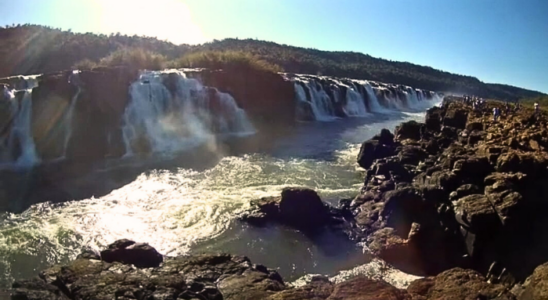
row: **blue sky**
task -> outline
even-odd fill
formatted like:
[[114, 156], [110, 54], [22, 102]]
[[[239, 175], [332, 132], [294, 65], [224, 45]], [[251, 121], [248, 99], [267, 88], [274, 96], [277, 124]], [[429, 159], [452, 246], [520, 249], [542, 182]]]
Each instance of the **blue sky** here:
[[483, 81], [510, 84], [548, 93], [548, 0], [319, 0], [44, 0], [24, 1], [0, 0], [1, 25], [23, 23], [41, 24], [81, 32], [116, 32], [155, 36], [178, 43], [197, 43], [230, 37], [253, 38], [298, 46], [309, 47], [325, 50], [341, 50], [361, 52], [395, 61], [407, 61], [456, 73], [475, 76]]

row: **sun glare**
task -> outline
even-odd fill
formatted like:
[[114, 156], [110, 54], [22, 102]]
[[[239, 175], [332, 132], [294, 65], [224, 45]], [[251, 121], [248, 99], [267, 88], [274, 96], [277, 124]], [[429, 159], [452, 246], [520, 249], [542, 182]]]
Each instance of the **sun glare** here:
[[100, 6], [102, 32], [119, 32], [123, 34], [133, 34], [149, 36], [167, 40], [177, 44], [196, 44], [205, 42], [207, 40], [199, 27], [193, 23], [191, 13], [186, 4], [179, 0], [156, 0], [152, 1], [140, 0], [99, 0], [95, 2]]

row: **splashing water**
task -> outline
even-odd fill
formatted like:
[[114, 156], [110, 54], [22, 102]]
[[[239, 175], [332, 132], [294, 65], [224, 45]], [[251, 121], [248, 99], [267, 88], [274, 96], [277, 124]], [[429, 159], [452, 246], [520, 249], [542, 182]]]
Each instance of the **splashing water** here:
[[[355, 196], [363, 180], [355, 161], [360, 142], [377, 133], [382, 128], [392, 129], [402, 121], [410, 119], [421, 120], [424, 114], [403, 114], [388, 121], [381, 119], [350, 119], [329, 123], [308, 123], [299, 128], [290, 136], [278, 143], [279, 147], [268, 153], [224, 157], [213, 167], [200, 170], [177, 168], [159, 168], [142, 174], [128, 184], [100, 198], [92, 198], [60, 204], [43, 203], [34, 205], [22, 214], [0, 214], [0, 286], [8, 286], [14, 278], [29, 278], [50, 264], [74, 259], [85, 245], [101, 249], [118, 238], [127, 238], [149, 243], [164, 254], [175, 255], [196, 252], [229, 252], [249, 256], [254, 262], [277, 268], [288, 280], [297, 278], [307, 273], [322, 273], [331, 274], [364, 262], [361, 250], [357, 253], [322, 248], [299, 233], [284, 228], [260, 230], [243, 226], [233, 220], [239, 213], [249, 207], [249, 201], [265, 196], [278, 195], [284, 186], [306, 186], [317, 190], [324, 200], [334, 204], [340, 199]], [[111, 171], [99, 171], [93, 176], [108, 177]], [[330, 243], [339, 247], [340, 242]]]
[[[169, 70], [158, 72], [144, 72], [137, 81], [131, 85], [129, 91], [131, 100], [125, 111], [124, 117], [123, 136], [126, 148], [126, 156], [134, 153], [139, 146], [145, 144], [145, 148], [157, 153], [169, 153], [192, 148], [212, 140], [216, 135], [227, 136], [237, 135], [242, 136], [254, 134], [255, 132], [244, 111], [238, 107], [234, 99], [228, 94], [219, 92], [215, 89], [204, 87], [197, 79], [188, 79], [183, 72]], [[174, 81], [174, 87], [171, 91], [164, 83], [168, 80]]]
[[[431, 96], [430, 92], [419, 90], [406, 86], [386, 84], [377, 82], [374, 88], [369, 81], [348, 79], [342, 80], [324, 76], [302, 75], [297, 74], [290, 78], [294, 83], [296, 97], [297, 113], [299, 120], [333, 121], [341, 117], [337, 112], [336, 107], [341, 108], [345, 115], [349, 117], [371, 117], [371, 113], [398, 113], [402, 111], [421, 111], [442, 100], [436, 95]], [[340, 103], [344, 96], [344, 106]], [[421, 94], [420, 101], [417, 93]]]

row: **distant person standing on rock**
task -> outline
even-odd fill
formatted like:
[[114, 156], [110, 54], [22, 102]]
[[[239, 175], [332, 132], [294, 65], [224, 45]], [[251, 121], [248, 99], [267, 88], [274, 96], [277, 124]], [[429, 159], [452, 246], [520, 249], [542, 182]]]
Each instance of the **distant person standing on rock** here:
[[539, 106], [538, 102], [535, 102], [534, 104], [535, 114], [538, 114], [539, 112]]
[[499, 114], [499, 110], [496, 106], [494, 109], [493, 107], [493, 118], [494, 122], [496, 122]]

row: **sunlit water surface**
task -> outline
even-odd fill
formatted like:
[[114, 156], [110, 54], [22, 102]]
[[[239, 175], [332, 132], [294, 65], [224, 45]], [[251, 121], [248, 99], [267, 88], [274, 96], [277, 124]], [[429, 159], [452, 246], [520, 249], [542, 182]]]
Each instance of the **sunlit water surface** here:
[[314, 189], [328, 202], [336, 204], [338, 200], [356, 196], [363, 179], [355, 160], [361, 143], [384, 128], [392, 129], [404, 120], [423, 120], [424, 113], [397, 113], [327, 122], [300, 124], [293, 134], [276, 143], [275, 149], [266, 153], [258, 153], [224, 157], [213, 167], [199, 171], [174, 167], [153, 169], [143, 173], [130, 183], [102, 197], [56, 204], [44, 203], [34, 205], [22, 214], [0, 214], [0, 286], [7, 286], [15, 279], [33, 276], [48, 265], [73, 259], [87, 246], [99, 249], [122, 237], [148, 243], [167, 256], [202, 252], [225, 252], [249, 256], [253, 262], [276, 268], [288, 282], [310, 273], [333, 275], [342, 270], [351, 270], [339, 274], [339, 279], [354, 273], [377, 272], [374, 266], [364, 271], [354, 267], [371, 261], [361, 248], [331, 234], [326, 234], [313, 241], [299, 232], [278, 226], [263, 228], [252, 228], [235, 220], [237, 215], [248, 208], [250, 200], [265, 196], [278, 195], [283, 188], [289, 186], [306, 186]]

